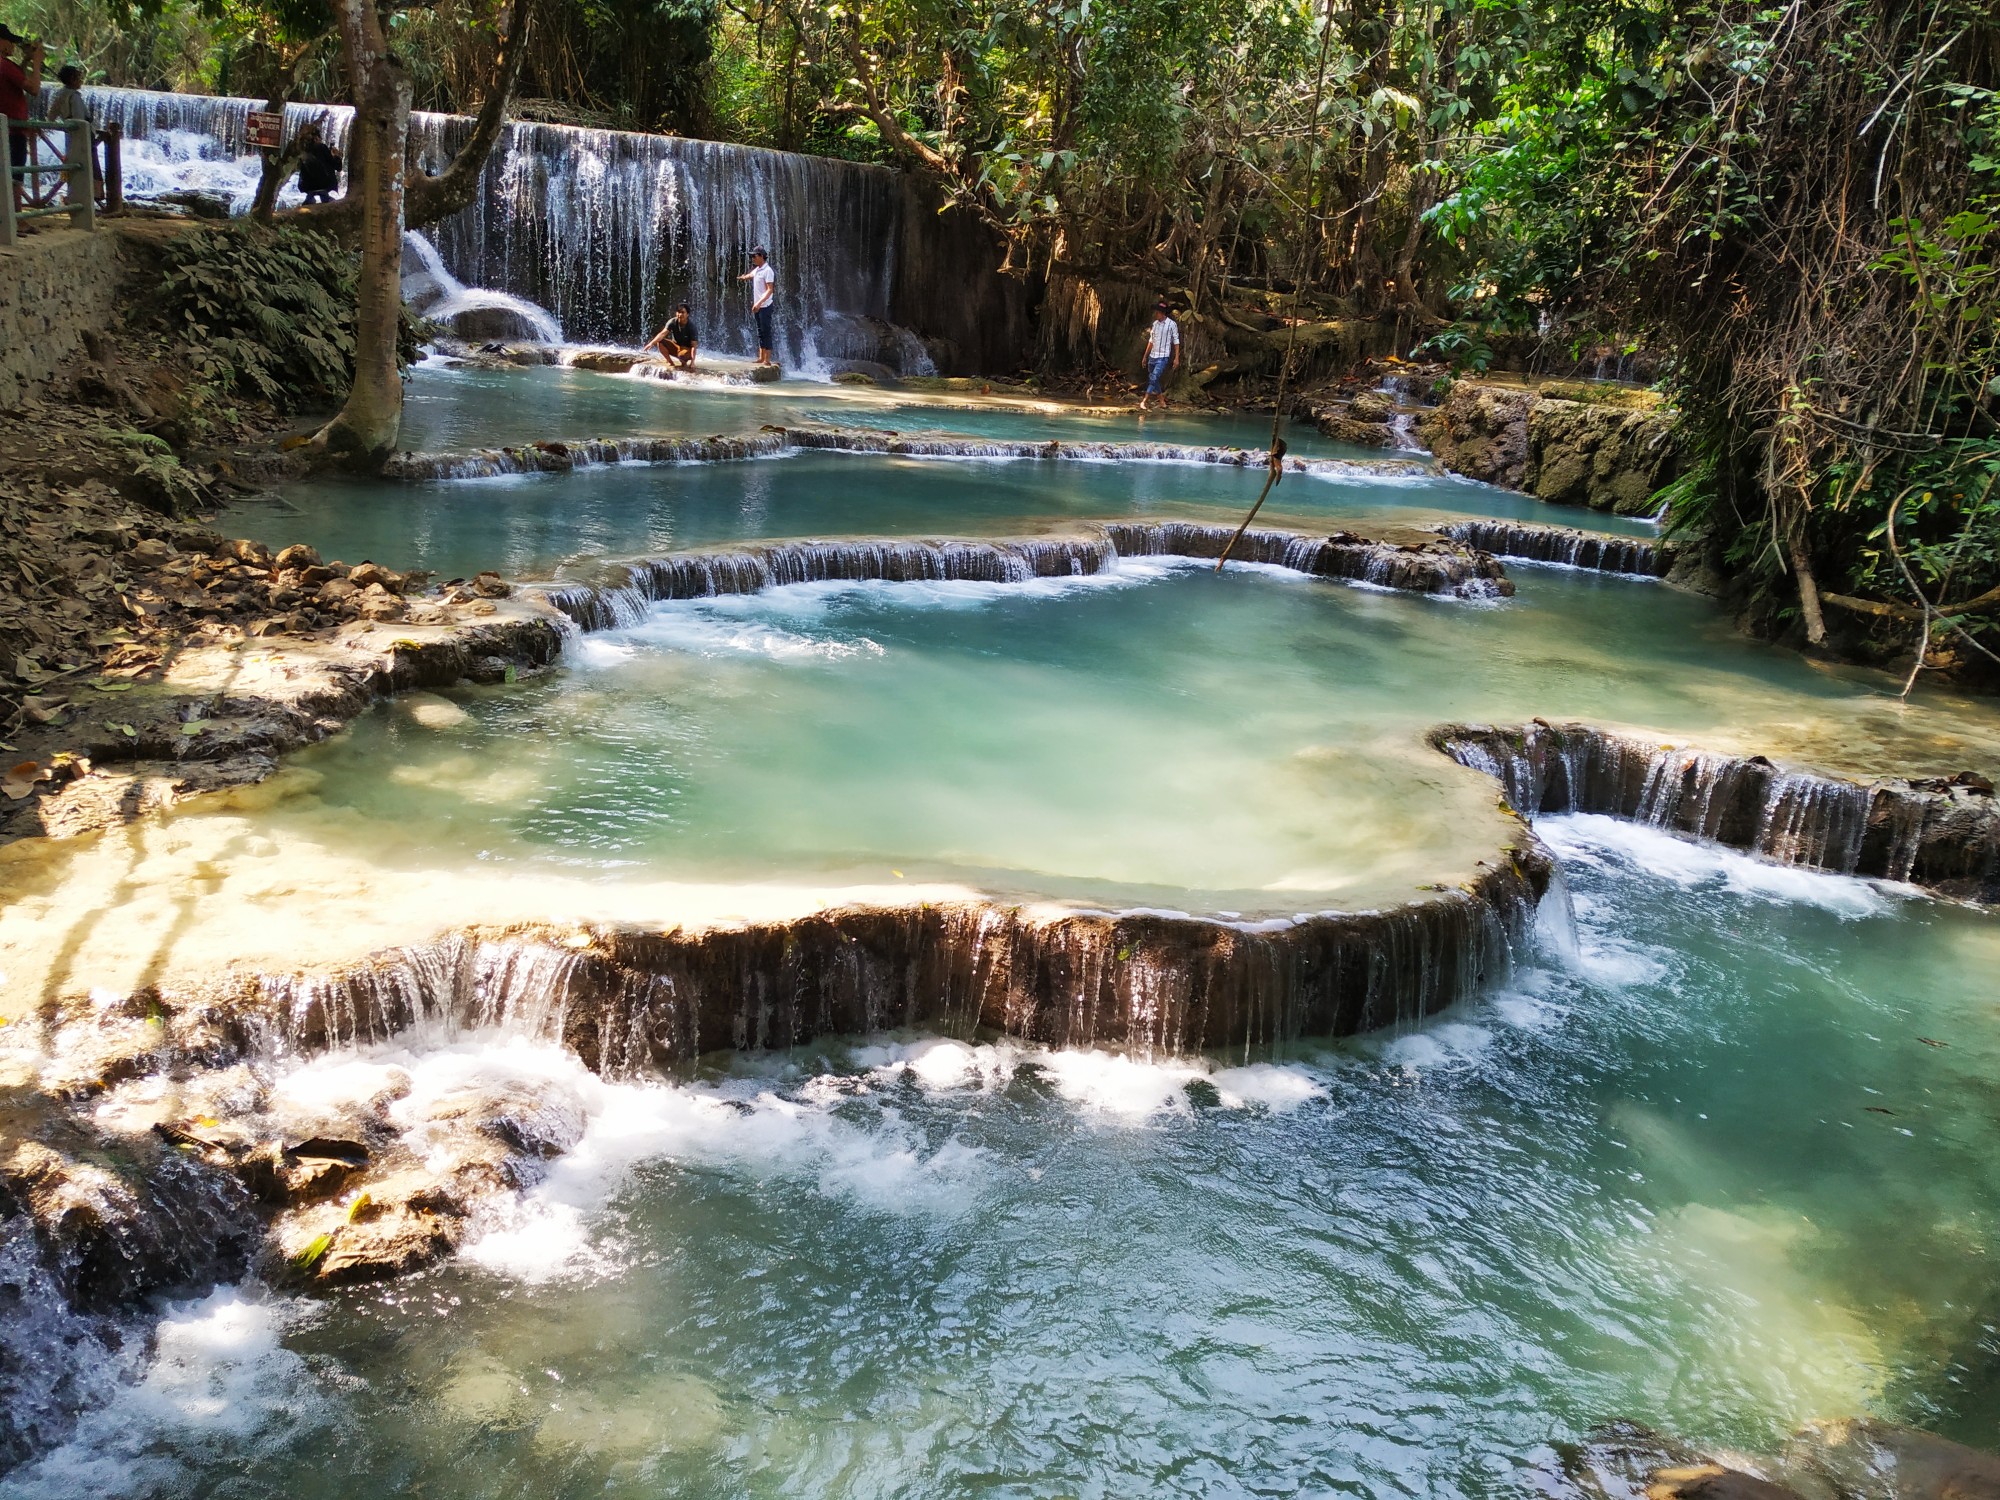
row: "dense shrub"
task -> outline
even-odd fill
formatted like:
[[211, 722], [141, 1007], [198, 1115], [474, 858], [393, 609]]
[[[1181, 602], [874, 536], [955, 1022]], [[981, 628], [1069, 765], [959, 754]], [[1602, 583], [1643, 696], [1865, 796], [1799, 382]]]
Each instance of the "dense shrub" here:
[[263, 402], [282, 412], [329, 406], [343, 397], [353, 377], [355, 338], [355, 257], [329, 236], [314, 231], [271, 228], [243, 222], [180, 234], [166, 249], [156, 306], [170, 336], [187, 347], [198, 379], [219, 397], [234, 396]]

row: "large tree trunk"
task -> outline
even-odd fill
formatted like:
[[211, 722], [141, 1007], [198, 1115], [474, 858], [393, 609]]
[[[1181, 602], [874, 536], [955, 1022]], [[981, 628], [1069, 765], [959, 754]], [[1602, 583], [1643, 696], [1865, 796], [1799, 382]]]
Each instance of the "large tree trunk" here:
[[402, 63], [390, 52], [373, 0], [339, 0], [335, 7], [356, 104], [348, 151], [349, 196], [357, 202], [360, 257], [355, 378], [344, 408], [316, 437], [315, 446], [350, 466], [377, 467], [393, 450], [399, 432], [403, 395], [397, 351], [402, 305], [400, 277], [406, 182], [406, 156], [412, 85]]

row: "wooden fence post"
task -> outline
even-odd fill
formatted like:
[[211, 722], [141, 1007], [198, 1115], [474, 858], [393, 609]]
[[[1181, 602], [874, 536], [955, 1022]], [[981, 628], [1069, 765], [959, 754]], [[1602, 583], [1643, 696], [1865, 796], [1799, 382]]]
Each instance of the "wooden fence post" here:
[[88, 119], [73, 119], [66, 122], [66, 158], [71, 227], [89, 231], [95, 228], [95, 201], [91, 141], [92, 127]]
[[0, 246], [12, 246], [16, 241], [15, 206], [16, 181], [11, 164], [10, 119], [0, 114], [0, 153], [8, 161], [6, 188], [0, 198], [5, 200], [0, 206]]
[[110, 120], [105, 127], [104, 152], [105, 204], [107, 214], [123, 213], [124, 205], [122, 175], [122, 123]]

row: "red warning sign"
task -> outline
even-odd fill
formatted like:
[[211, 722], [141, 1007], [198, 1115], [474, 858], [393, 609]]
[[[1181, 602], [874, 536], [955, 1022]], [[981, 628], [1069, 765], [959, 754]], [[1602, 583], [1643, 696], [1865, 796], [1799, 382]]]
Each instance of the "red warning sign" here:
[[284, 117], [282, 112], [250, 111], [247, 117], [247, 142], [252, 149], [278, 149], [282, 147], [284, 128]]

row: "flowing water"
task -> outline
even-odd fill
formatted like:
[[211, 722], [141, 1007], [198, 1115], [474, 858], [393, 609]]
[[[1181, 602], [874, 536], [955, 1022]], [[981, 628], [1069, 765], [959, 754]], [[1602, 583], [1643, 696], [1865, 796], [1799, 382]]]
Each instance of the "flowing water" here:
[[151, 1374], [0, 1495], [475, 1495], [1514, 1495], [1549, 1442], [1619, 1416], [1754, 1448], [1810, 1416], [1869, 1409], [1991, 1444], [1996, 1299], [1992, 991], [2000, 939], [1990, 919], [1834, 877], [1781, 871], [1621, 824], [1580, 817], [1547, 823], [1574, 890], [1578, 928], [1502, 991], [1417, 1031], [1235, 1068], [897, 1038], [742, 1063], [689, 1085], [603, 1086], [555, 1051], [491, 1037], [308, 1064], [289, 1087], [303, 1098], [393, 1064], [452, 1079], [558, 1077], [591, 1114], [585, 1142], [458, 1262], [428, 1277], [309, 1303], [232, 1290], [169, 1312]]
[[[1049, 403], [1044, 411], [1025, 410], [978, 397], [926, 397], [905, 391], [791, 381], [747, 388], [697, 380], [665, 382], [549, 366], [503, 371], [445, 367], [445, 361], [419, 365], [409, 382], [400, 446], [411, 451], [453, 451], [533, 438], [570, 439], [635, 435], [699, 436], [750, 432], [762, 424], [848, 424], [907, 432], [932, 431], [987, 438], [1061, 437], [1083, 441], [1134, 440], [1268, 448], [1271, 426], [1269, 417], [1220, 417], [1168, 412], [1079, 412]], [[1293, 452], [1306, 456], [1382, 459], [1384, 451], [1333, 443], [1310, 429], [1287, 422], [1286, 435]]]
[[[767, 246], [778, 281], [779, 356], [787, 366], [815, 368], [839, 358], [886, 363], [907, 374], [932, 373], [931, 347], [892, 317], [925, 312], [919, 296], [898, 293], [906, 215], [920, 245], [929, 213], [908, 204], [900, 174], [878, 166], [673, 137], [516, 122], [504, 128], [485, 169], [475, 204], [425, 232], [455, 279], [545, 309], [566, 338], [636, 345], [665, 322], [677, 300], [689, 300], [706, 349], [742, 355], [756, 352], [746, 296], [735, 283], [753, 247]], [[96, 87], [86, 92], [96, 120], [121, 126], [130, 196], [194, 191], [244, 213], [254, 197], [262, 162], [247, 144], [247, 118], [261, 101]], [[412, 155], [426, 171], [442, 171], [471, 131], [470, 119], [416, 111], [411, 118]], [[290, 131], [316, 120], [331, 144], [343, 145], [353, 111], [345, 106], [294, 105], [285, 108]], [[498, 336], [543, 336], [531, 318]], [[290, 182], [278, 201], [289, 208], [301, 200]]]
[[[1599, 816], [1544, 818], [1564, 876], [1506, 984], [1426, 1024], [1232, 1065], [896, 1035], [724, 1062], [684, 1082], [601, 1082], [550, 1045], [503, 1034], [405, 1036], [381, 1051], [297, 1060], [281, 1092], [304, 1102], [399, 1066], [419, 1081], [551, 1079], [590, 1117], [585, 1140], [440, 1271], [310, 1302], [242, 1287], [166, 1310], [151, 1370], [0, 1495], [842, 1496], [1515, 1495], [1554, 1442], [1624, 1417], [1713, 1443], [1768, 1447], [1803, 1419], [1871, 1412], [1998, 1446], [1994, 1181], [2000, 921], [1899, 888], [1785, 868]], [[1016, 583], [823, 583], [666, 604], [574, 641], [561, 668], [536, 680], [388, 703], [254, 793], [81, 847], [0, 920], [0, 939], [57, 944], [65, 984], [128, 986], [165, 964], [301, 962], [408, 939], [414, 926], [556, 918], [674, 922], [697, 904], [906, 899], [929, 891], [1255, 919], [1397, 901], [1469, 875], [1507, 833], [1495, 783], [1422, 743], [1441, 720], [1571, 718], [1859, 770], [1995, 768], [2000, 714], [1937, 694], [1906, 708], [1884, 675], [1820, 667], [1740, 638], [1708, 603], [1651, 582], [1524, 567], [1514, 599], [1469, 603], [1148, 557], [1091, 576]], [[499, 482], [300, 491], [309, 514], [236, 520], [393, 562], [582, 577], [603, 559], [793, 535], [1021, 535], [1120, 516], [1234, 517], [1257, 476], [1188, 466], [954, 462], [809, 454]], [[1471, 484], [1288, 479], [1267, 519], [1309, 527], [1576, 518]], [[436, 434], [474, 431], [484, 382], [417, 380]], [[555, 403], [636, 401], [625, 382], [579, 375], [509, 386]], [[710, 431], [748, 431], [779, 396], [742, 392]], [[990, 433], [1075, 434], [1052, 417], [978, 413]], [[82, 931], [116, 895], [122, 923]]]

